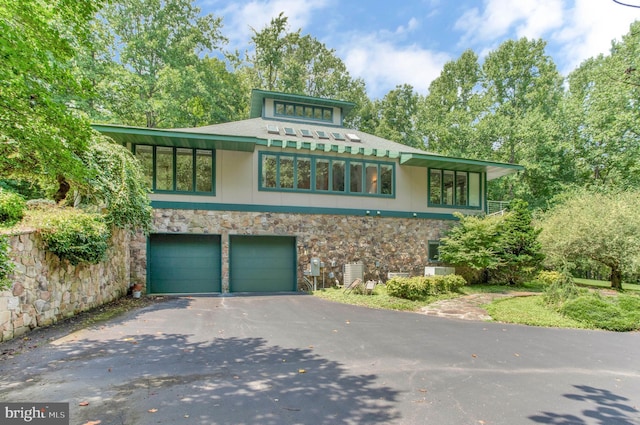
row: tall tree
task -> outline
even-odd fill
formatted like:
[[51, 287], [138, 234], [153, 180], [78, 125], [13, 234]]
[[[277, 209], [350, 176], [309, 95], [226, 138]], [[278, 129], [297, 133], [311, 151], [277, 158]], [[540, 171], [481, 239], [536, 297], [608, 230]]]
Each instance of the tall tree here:
[[[327, 48], [324, 44], [309, 35], [302, 35], [301, 28], [293, 32], [289, 31], [288, 18], [282, 13], [260, 31], [253, 29], [252, 43], [255, 50], [248, 58], [249, 66], [243, 69], [250, 86], [266, 90], [353, 101], [358, 104], [366, 95], [364, 82], [360, 79], [352, 79], [343, 61], [337, 57], [335, 50]], [[348, 119], [356, 120], [357, 112]]]
[[421, 104], [419, 115], [420, 129], [427, 141], [427, 148], [431, 151], [446, 155], [483, 159], [488, 159], [492, 151], [480, 136], [477, 126], [481, 113], [484, 109], [482, 103], [483, 98], [479, 86], [482, 74], [477, 55], [471, 50], [466, 50], [458, 59], [445, 64], [439, 77], [432, 81], [429, 88], [429, 93]]
[[[483, 73], [482, 83], [485, 99], [485, 112], [479, 125], [483, 136], [491, 143], [494, 160], [510, 163], [519, 163], [525, 166], [536, 164], [540, 154], [559, 159], [563, 159], [555, 118], [555, 114], [563, 92], [562, 86], [563, 80], [551, 58], [545, 52], [546, 43], [541, 40], [530, 40], [523, 38], [519, 40], [508, 40], [488, 55], [482, 67]], [[528, 183], [535, 182], [556, 180], [552, 169], [541, 170], [535, 177], [527, 179], [526, 172], [515, 178], [501, 179], [490, 188], [494, 199], [510, 199], [518, 196], [533, 204], [541, 198]], [[561, 170], [563, 166], [556, 166], [556, 170]]]
[[418, 111], [421, 98], [419, 94], [415, 93], [411, 85], [406, 84], [396, 86], [396, 88], [390, 91], [381, 99], [366, 103], [360, 108], [361, 121], [359, 129], [393, 141], [421, 149], [425, 148], [424, 142], [418, 128]]
[[[201, 16], [200, 9], [194, 6], [190, 0], [128, 0], [114, 2], [105, 7], [99, 18], [106, 26], [108, 37], [103, 41], [114, 43], [111, 47], [103, 50], [111, 52], [111, 60], [116, 60], [120, 65], [116, 81], [110, 88], [118, 88], [123, 95], [107, 105], [122, 123], [152, 127], [165, 126], [183, 122], [176, 117], [177, 104], [185, 98], [197, 98], [211, 107], [213, 102], [204, 99], [206, 91], [198, 86], [214, 71], [223, 71], [210, 62], [204, 62], [198, 57], [201, 53], [215, 51], [225, 40], [220, 31], [222, 24], [221, 19], [210, 14]], [[179, 111], [186, 116], [186, 125], [198, 120], [194, 118], [193, 105], [183, 105], [187, 110], [192, 107], [192, 112]], [[198, 91], [196, 96], [192, 93], [185, 93], [185, 89]], [[208, 96], [215, 96], [215, 90], [210, 90]]]
[[68, 180], [82, 180], [88, 173], [80, 158], [88, 146], [91, 136], [91, 130], [88, 122], [68, 108], [63, 99], [78, 96], [82, 93], [83, 82], [72, 73], [76, 46], [88, 44], [89, 22], [102, 2], [91, 0], [35, 0], [26, 2], [6, 1], [0, 3], [0, 177], [37, 181], [44, 185], [57, 185], [60, 192], [59, 197], [63, 198], [69, 187]]
[[629, 33], [620, 41], [613, 42], [610, 55], [602, 55], [587, 60], [569, 76], [569, 87], [563, 103], [568, 130], [581, 177], [581, 184], [590, 184], [626, 188], [640, 187], [640, 111], [637, 106], [640, 101], [640, 76], [637, 70], [640, 66], [640, 21], [632, 25]]

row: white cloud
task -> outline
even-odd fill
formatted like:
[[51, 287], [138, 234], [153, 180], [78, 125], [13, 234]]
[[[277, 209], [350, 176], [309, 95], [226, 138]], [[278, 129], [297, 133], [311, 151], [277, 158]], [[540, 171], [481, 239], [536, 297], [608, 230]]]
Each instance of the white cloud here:
[[[224, 9], [215, 9], [216, 3], [214, 2], [205, 9], [213, 9], [215, 16], [223, 16], [223, 33], [230, 41], [230, 47], [245, 50], [249, 45], [249, 41], [253, 33], [251, 28], [259, 31], [269, 24], [272, 19], [276, 17], [282, 12], [288, 18], [289, 30], [295, 31], [301, 28], [306, 29], [314, 14], [332, 4], [334, 0], [307, 0], [303, 2], [298, 0], [253, 0], [247, 1], [228, 2]], [[201, 4], [206, 5], [208, 0], [204, 0]]]
[[628, 33], [630, 24], [640, 17], [640, 10], [619, 5], [611, 1], [575, 0], [573, 7], [568, 9], [566, 21], [562, 29], [556, 32], [552, 37], [552, 41], [556, 42], [561, 45], [557, 61], [563, 73], [568, 73], [585, 60], [603, 53], [608, 54], [612, 40], [616, 39], [620, 40], [624, 34]]
[[454, 25], [454, 29], [465, 32], [460, 42], [466, 45], [492, 41], [514, 33], [516, 37], [541, 38], [545, 33], [562, 25], [563, 13], [563, 0], [484, 0], [482, 10], [476, 7], [469, 10], [462, 15]]
[[402, 46], [395, 45], [390, 42], [381, 40], [374, 35], [366, 37], [359, 37], [357, 43], [347, 43], [348, 47], [339, 53], [353, 77], [360, 77], [364, 79], [369, 95], [374, 98], [380, 98], [397, 85], [406, 84], [411, 84], [418, 93], [426, 94], [431, 81], [439, 76], [443, 66], [450, 58], [447, 54], [426, 50], [415, 44]]

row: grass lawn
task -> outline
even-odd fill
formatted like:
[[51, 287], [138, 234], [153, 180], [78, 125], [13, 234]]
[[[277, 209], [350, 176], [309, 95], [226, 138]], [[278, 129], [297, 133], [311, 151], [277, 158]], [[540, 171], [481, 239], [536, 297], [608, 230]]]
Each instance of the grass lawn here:
[[[582, 286], [604, 288], [610, 288], [611, 284], [609, 281], [595, 280], [590, 279], [574, 278], [574, 280], [578, 285]], [[640, 285], [638, 284], [623, 283], [622, 286], [623, 290], [636, 291], [640, 292]]]
[[456, 293], [444, 295], [428, 297], [422, 300], [417, 301], [413, 301], [395, 297], [388, 295], [385, 287], [381, 285], [377, 285], [372, 295], [365, 295], [352, 292], [346, 292], [341, 288], [334, 287], [315, 291], [314, 296], [340, 303], [362, 306], [371, 308], [397, 310], [404, 311], [417, 311], [422, 307], [438, 300], [453, 298], [461, 295]]
[[[428, 297], [417, 301], [412, 301], [395, 297], [388, 295], [385, 286], [378, 285], [372, 295], [364, 295], [353, 292], [346, 293], [342, 288], [331, 288], [315, 291], [314, 295], [324, 299], [342, 303], [380, 309], [387, 309], [407, 311], [418, 311], [423, 307], [436, 301], [474, 294], [484, 293], [534, 292], [542, 294], [499, 299], [490, 304], [483, 306], [494, 320], [501, 322], [546, 327], [581, 328], [585, 329], [612, 328], [607, 326], [597, 326], [590, 316], [594, 316], [595, 304], [593, 309], [587, 307], [585, 312], [578, 311], [575, 318], [571, 318], [546, 305], [543, 301], [542, 295], [543, 289], [542, 285], [535, 283], [529, 283], [516, 287], [493, 285], [472, 285], [463, 287], [460, 292]], [[616, 313], [625, 324], [626, 329], [640, 329], [640, 313], [636, 313], [640, 304], [640, 285], [633, 285], [625, 284], [624, 302], [612, 304], [623, 309]], [[582, 286], [586, 286], [596, 290], [609, 288], [608, 282], [596, 281], [590, 281], [583, 279], [575, 279]], [[599, 315], [606, 315], [613, 311], [611, 306], [607, 304], [608, 309]], [[618, 295], [607, 295], [612, 298]], [[636, 322], [638, 326], [634, 328]]]
[[546, 327], [583, 328], [590, 328], [590, 326], [578, 321], [568, 318], [557, 312], [547, 307], [542, 300], [542, 296], [525, 296], [523, 297], [516, 297], [497, 300], [485, 307], [490, 316], [495, 320], [501, 322]]

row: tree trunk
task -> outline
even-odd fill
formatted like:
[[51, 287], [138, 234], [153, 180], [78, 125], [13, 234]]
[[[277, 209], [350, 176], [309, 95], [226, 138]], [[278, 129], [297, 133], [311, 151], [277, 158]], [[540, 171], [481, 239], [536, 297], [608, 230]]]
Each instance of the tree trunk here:
[[616, 267], [612, 267], [611, 270], [610, 280], [611, 282], [611, 288], [614, 289], [618, 290], [622, 290], [622, 271]]
[[66, 180], [64, 176], [60, 175], [57, 176], [57, 182], [58, 180], [59, 187], [57, 191], [54, 196], [54, 200], [56, 203], [60, 203], [61, 201], [65, 199], [67, 194], [70, 189], [70, 185]]

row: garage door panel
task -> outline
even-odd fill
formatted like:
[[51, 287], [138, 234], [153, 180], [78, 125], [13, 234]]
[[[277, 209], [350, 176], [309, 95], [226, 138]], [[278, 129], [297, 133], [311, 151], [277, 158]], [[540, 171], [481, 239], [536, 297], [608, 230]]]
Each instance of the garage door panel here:
[[269, 236], [232, 236], [230, 240], [230, 291], [235, 292], [272, 292], [295, 291], [296, 285], [295, 265], [296, 261], [295, 242], [295, 237]]
[[150, 235], [149, 251], [150, 293], [208, 293], [221, 291], [220, 242], [220, 237], [216, 235], [198, 235], [171, 234], [167, 235]]

